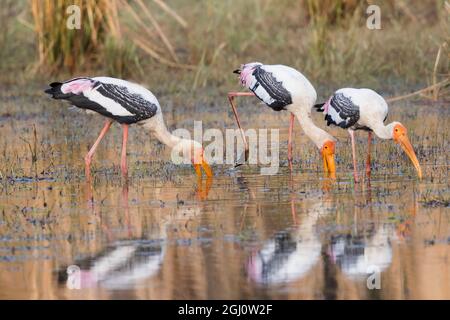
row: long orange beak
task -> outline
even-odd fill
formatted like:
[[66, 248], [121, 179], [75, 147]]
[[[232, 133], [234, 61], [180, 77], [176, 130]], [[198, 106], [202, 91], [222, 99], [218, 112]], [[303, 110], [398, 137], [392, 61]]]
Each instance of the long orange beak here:
[[196, 172], [198, 179], [202, 180], [201, 179], [202, 177], [202, 173], [201, 169], [202, 167], [205, 172], [206, 176], [209, 178], [213, 177], [213, 172], [211, 168], [207, 162], [203, 159], [202, 160], [200, 164], [194, 164], [194, 168]]
[[201, 165], [203, 169], [204, 170], [207, 177], [210, 178], [213, 176], [213, 173], [211, 168], [207, 162], [203, 159]]
[[401, 135], [396, 139], [395, 139], [400, 145], [405, 152], [411, 160], [415, 168], [420, 179], [422, 178], [422, 171], [420, 165], [413, 148], [406, 134], [406, 133]]
[[323, 157], [324, 171], [329, 174], [330, 177], [334, 179], [336, 178], [336, 169], [334, 157], [334, 147], [335, 143], [332, 141], [328, 141], [326, 142], [325, 142], [321, 150], [322, 156]]
[[191, 160], [197, 175], [198, 180], [199, 179], [200, 181], [202, 177], [202, 173], [201, 169], [202, 167], [205, 172], [206, 176], [209, 178], [213, 177], [213, 173], [211, 168], [207, 162], [206, 161], [204, 155], [204, 150], [202, 149], [198, 149], [193, 151], [194, 152], [194, 156]]

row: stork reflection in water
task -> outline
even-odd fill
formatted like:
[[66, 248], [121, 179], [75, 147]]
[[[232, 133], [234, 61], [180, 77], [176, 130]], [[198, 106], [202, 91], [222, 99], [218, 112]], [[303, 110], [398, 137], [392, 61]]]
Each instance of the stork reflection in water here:
[[[201, 203], [186, 204], [178, 202], [173, 215], [163, 216], [159, 222], [150, 226], [145, 235], [138, 234], [130, 221], [129, 194], [129, 187], [127, 182], [122, 185], [120, 214], [126, 230], [125, 236], [116, 235], [117, 231], [111, 229], [98, 212], [99, 203], [94, 200], [92, 184], [88, 189], [88, 208], [106, 236], [107, 240], [106, 248], [92, 256], [76, 261], [60, 272], [60, 280], [65, 279], [66, 287], [79, 289], [101, 287], [112, 289], [123, 289], [130, 288], [151, 278], [158, 276], [166, 255], [169, 239], [167, 231], [177, 225], [177, 229], [182, 229], [179, 225], [189, 229], [189, 221], [202, 214], [202, 207]], [[196, 191], [196, 196], [202, 198], [207, 197], [209, 189], [202, 189]]]

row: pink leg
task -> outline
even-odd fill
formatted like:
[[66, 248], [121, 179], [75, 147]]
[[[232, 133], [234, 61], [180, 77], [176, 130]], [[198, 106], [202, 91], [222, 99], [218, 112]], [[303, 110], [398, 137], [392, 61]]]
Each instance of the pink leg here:
[[293, 130], [295, 118], [294, 114], [291, 113], [289, 129], [288, 142], [288, 161], [290, 170], [292, 173], [292, 140]]
[[122, 175], [125, 177], [127, 177], [127, 168], [126, 155], [126, 151], [128, 136], [128, 129], [129, 125], [127, 124], [122, 124], [123, 132], [123, 139], [121, 157], [121, 167]]
[[103, 138], [111, 126], [112, 122], [112, 120], [107, 119], [104, 126], [100, 133], [100, 134], [95, 142], [85, 157], [85, 174], [88, 179], [90, 179], [90, 165], [94, 154], [100, 142]]
[[298, 224], [297, 220], [297, 216], [296, 212], [294, 199], [292, 195], [291, 198], [291, 213], [294, 225], [295, 226], [299, 225]]
[[357, 184], [358, 180], [357, 168], [356, 159], [356, 154], [354, 136], [354, 130], [350, 129], [348, 131], [351, 137], [352, 149], [353, 162], [354, 172], [354, 180]]
[[248, 158], [249, 147], [245, 136], [245, 135], [240, 122], [236, 107], [234, 101], [234, 97], [239, 96], [254, 96], [254, 92], [229, 92], [228, 94], [228, 98], [230, 103], [237, 123], [241, 133], [245, 148], [245, 162]]
[[366, 162], [366, 173], [369, 178], [370, 178], [371, 172], [371, 147], [372, 133], [370, 130], [368, 133], [368, 152]]
[[132, 230], [130, 222], [129, 205], [129, 194], [128, 181], [126, 181], [123, 186], [122, 189], [122, 206], [124, 209], [124, 219], [127, 227], [128, 233], [128, 237], [131, 237], [132, 235]]

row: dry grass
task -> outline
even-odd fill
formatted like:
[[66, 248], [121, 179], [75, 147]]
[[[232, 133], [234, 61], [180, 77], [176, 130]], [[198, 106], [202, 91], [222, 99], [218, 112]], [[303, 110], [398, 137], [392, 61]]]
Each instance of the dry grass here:
[[[380, 4], [382, 15], [382, 30], [370, 30], [366, 28], [366, 3], [361, 1], [261, 0], [235, 1], [192, 1], [174, 0], [166, 1], [118, 0], [114, 1], [66, 0], [48, 1], [22, 0], [22, 12], [17, 19], [9, 19], [4, 37], [13, 33], [19, 39], [19, 43], [6, 40], [2, 50], [8, 53], [18, 46], [26, 48], [18, 54], [30, 55], [31, 32], [24, 27], [33, 19], [38, 55], [32, 71], [38, 70], [39, 79], [47, 81], [51, 71], [61, 77], [83, 74], [106, 74], [130, 79], [146, 84], [157, 93], [174, 95], [195, 92], [202, 95], [205, 91], [214, 95], [232, 89], [238, 89], [237, 82], [230, 71], [244, 62], [257, 61], [288, 64], [298, 68], [323, 92], [345, 86], [370, 87], [392, 96], [408, 93], [429, 86], [434, 86], [424, 94], [434, 100], [449, 96], [448, 85], [436, 86], [449, 78], [449, 47], [450, 31], [449, 13], [444, 9], [445, 1], [384, 1]], [[83, 4], [82, 32], [65, 28], [65, 9], [69, 2]], [[30, 60], [12, 59], [0, 61], [1, 70], [19, 69], [29, 71]], [[31, 7], [23, 5], [31, 2]], [[1, 78], [9, 77], [8, 73]]]
[[[186, 33], [179, 33], [167, 23], [166, 28], [171, 35], [174, 43], [178, 43], [198, 69], [194, 72], [180, 71], [181, 78], [187, 80], [178, 82], [175, 90], [171, 90], [172, 72], [166, 80], [165, 74], [158, 74], [158, 80], [142, 79], [151, 85], [155, 82], [164, 83], [169, 92], [196, 90], [217, 88], [221, 91], [238, 87], [237, 82], [230, 71], [242, 63], [250, 61], [261, 61], [265, 63], [281, 63], [291, 65], [301, 70], [317, 86], [332, 89], [345, 86], [367, 86], [390, 94], [407, 92], [433, 84], [432, 79], [437, 51], [443, 43], [448, 42], [450, 26], [447, 13], [442, 10], [443, 2], [414, 2], [408, 14], [393, 1], [382, 3], [382, 30], [370, 30], [366, 28], [365, 4], [360, 2], [352, 7], [337, 6], [333, 9], [341, 14], [331, 14], [325, 2], [322, 7], [309, 7], [314, 1], [290, 1], [252, 0], [241, 3], [216, 1], [201, 2], [196, 4], [174, 1], [170, 2], [189, 22], [194, 21]], [[436, 70], [437, 83], [449, 77], [448, 51], [441, 55], [441, 60]], [[149, 61], [149, 65], [157, 71], [158, 66]]]
[[[33, 70], [44, 70], [53, 73], [63, 69], [73, 73], [77, 71], [93, 69], [99, 66], [106, 66], [107, 71], [118, 76], [130, 75], [131, 67], [138, 66], [133, 44], [160, 63], [173, 67], [193, 68], [190, 66], [181, 64], [172, 44], [145, 3], [140, 0], [134, 0], [131, 5], [128, 1], [120, 0], [112, 1], [102, 0], [98, 1], [92, 0], [64, 0], [50, 1], [30, 0], [31, 12], [33, 17], [39, 58]], [[71, 13], [66, 10], [73, 5], [80, 7], [81, 30], [68, 28], [67, 23]], [[161, 10], [172, 16], [173, 20], [186, 27], [184, 20], [164, 3], [156, 1]], [[127, 22], [127, 17], [130, 24], [138, 29], [132, 30]], [[170, 57], [166, 59], [164, 48], [168, 52]]]
[[[70, 0], [48, 0], [44, 1], [38, 0], [30, 0], [31, 11], [34, 21], [34, 26], [37, 40], [37, 44], [39, 59], [37, 63], [36, 68], [44, 67], [54, 73], [62, 67], [72, 72], [76, 70], [78, 66], [87, 63], [96, 63], [88, 60], [97, 58], [95, 54], [106, 39], [106, 27], [108, 24], [108, 19], [113, 16], [113, 12], [115, 7], [114, 2], [110, 2], [105, 0], [96, 1], [92, 0], [78, 0], [74, 1]], [[81, 16], [85, 18], [81, 24], [81, 30], [75, 30], [67, 27], [68, 14], [65, 10], [72, 5], [80, 6]]]

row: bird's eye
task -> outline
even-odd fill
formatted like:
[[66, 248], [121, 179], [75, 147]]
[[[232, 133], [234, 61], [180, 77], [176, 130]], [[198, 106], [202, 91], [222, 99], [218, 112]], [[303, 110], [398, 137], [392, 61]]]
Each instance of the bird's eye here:
[[396, 127], [395, 132], [398, 132], [400, 130], [397, 128]]

